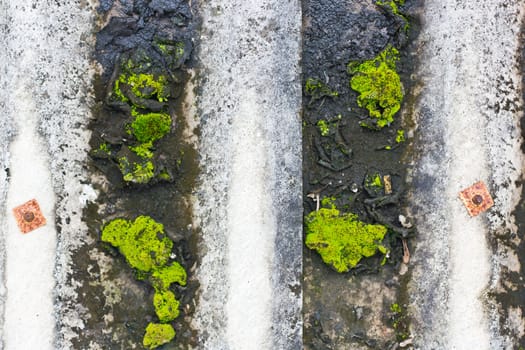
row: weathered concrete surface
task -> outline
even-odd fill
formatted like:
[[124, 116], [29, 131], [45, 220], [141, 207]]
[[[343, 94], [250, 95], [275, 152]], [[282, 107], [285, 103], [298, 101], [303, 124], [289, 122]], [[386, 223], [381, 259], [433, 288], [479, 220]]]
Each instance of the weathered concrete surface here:
[[[489, 243], [494, 240], [493, 236], [512, 228], [511, 212], [516, 202], [516, 188], [514, 182], [518, 179], [522, 164], [518, 123], [521, 113], [521, 90], [518, 66], [518, 36], [523, 15], [523, 6], [521, 1], [481, 1], [470, 3], [451, 0], [425, 3], [423, 31], [420, 36], [421, 63], [420, 74], [422, 89], [417, 109], [417, 149], [420, 154], [413, 177], [413, 192], [414, 214], [418, 228], [418, 247], [413, 256], [414, 272], [411, 292], [415, 342], [420, 349], [512, 349], [515, 341], [507, 330], [501, 328], [492, 297], [500, 278], [499, 271], [505, 260], [500, 252], [491, 250]], [[495, 198], [495, 207], [488, 213], [471, 219], [458, 198], [458, 192], [479, 180], [486, 181]]]
[[[80, 216], [87, 196], [81, 182], [85, 179], [81, 164], [86, 155], [88, 133], [85, 126], [90, 116], [88, 105], [91, 74], [89, 70], [89, 42], [92, 18], [96, 10], [86, 2], [18, 1], [0, 4], [2, 79], [2, 88], [0, 94], [1, 124], [7, 128], [0, 130], [2, 170], [1, 180], [6, 180], [6, 174], [10, 174], [10, 182], [0, 181], [2, 246], [5, 250], [6, 261], [0, 268], [5, 278], [6, 291], [2, 284], [3, 334], [4, 349], [54, 349], [63, 347], [68, 326], [81, 326], [81, 318], [62, 313], [57, 299], [70, 292], [73, 281], [67, 279], [71, 248], [82, 244], [84, 228]], [[48, 221], [47, 226], [24, 236], [20, 234], [11, 214], [11, 208], [31, 198], [39, 200]], [[12, 129], [16, 129], [8, 164], [6, 154]]]
[[200, 150], [202, 171], [198, 193], [196, 217], [202, 231], [201, 249], [203, 256], [197, 272], [201, 288], [194, 324], [201, 332], [201, 347], [209, 349], [302, 349], [300, 273], [302, 261], [301, 146], [299, 55], [301, 19], [299, 1], [213, 1], [202, 3], [203, 28], [198, 56], [201, 66], [197, 105], [201, 113], [201, 139]]

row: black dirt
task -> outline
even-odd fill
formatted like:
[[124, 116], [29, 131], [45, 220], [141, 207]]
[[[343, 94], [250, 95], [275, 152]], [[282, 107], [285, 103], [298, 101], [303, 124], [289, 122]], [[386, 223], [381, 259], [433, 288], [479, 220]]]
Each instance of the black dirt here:
[[[411, 127], [413, 100], [409, 92], [414, 83], [408, 79], [415, 68], [410, 45], [418, 33], [418, 22], [414, 14], [419, 1], [409, 1], [401, 10], [409, 20], [410, 28], [406, 33], [404, 19], [372, 1], [320, 0], [303, 0], [303, 86], [309, 78], [317, 79], [338, 93], [337, 97], [326, 96], [313, 101], [305, 94], [303, 98], [303, 163], [304, 205], [305, 215], [315, 209], [315, 203], [307, 194], [319, 193], [321, 198], [334, 197], [336, 206], [342, 211], [356, 213], [364, 222], [384, 224], [390, 229], [384, 243], [392, 250], [385, 266], [381, 266], [382, 256], [365, 259], [349, 273], [339, 274], [323, 263], [318, 254], [304, 247], [304, 349], [335, 349], [365, 347], [373, 349], [389, 349], [396, 346], [403, 330], [392, 326], [391, 304], [398, 303], [404, 307], [408, 300], [404, 290], [410, 274], [399, 276], [398, 272], [403, 255], [402, 238], [413, 234], [400, 226], [398, 217], [406, 206], [406, 180], [407, 166], [404, 160], [409, 155], [411, 139], [399, 144], [395, 141], [398, 129], [408, 131]], [[351, 61], [360, 61], [373, 58], [390, 44], [399, 49], [401, 56], [398, 68], [405, 91], [405, 100], [392, 125], [379, 131], [363, 128], [359, 124], [369, 113], [358, 107], [356, 102], [357, 94], [349, 86], [350, 77], [347, 73], [347, 64]], [[364, 186], [365, 178], [377, 174], [381, 176], [390, 175], [393, 194], [373, 193]], [[329, 125], [329, 131], [322, 134], [317, 122], [324, 119]], [[373, 305], [378, 299], [381, 312]]]
[[[87, 349], [95, 344], [105, 349], [121, 349], [142, 348], [142, 339], [148, 322], [157, 322], [153, 306], [153, 288], [145, 282], [138, 281], [134, 273], [117, 250], [99, 240], [102, 226], [114, 218], [133, 219], [140, 215], [147, 215], [164, 225], [166, 233], [174, 242], [173, 255], [175, 260], [184, 266], [188, 274], [188, 286], [171, 286], [172, 290], [180, 301], [180, 315], [172, 324], [177, 332], [174, 340], [161, 349], [185, 349], [196, 343], [196, 333], [190, 326], [191, 316], [194, 311], [194, 296], [199, 284], [192, 276], [192, 268], [196, 260], [195, 251], [196, 230], [192, 227], [192, 212], [190, 198], [198, 171], [196, 149], [186, 140], [187, 128], [183, 107], [185, 85], [189, 78], [187, 71], [192, 65], [193, 38], [197, 27], [189, 1], [102, 0], [98, 9], [102, 21], [107, 23], [97, 34], [95, 57], [104, 70], [95, 82], [96, 104], [93, 109], [92, 136], [90, 143], [92, 149], [89, 170], [94, 180], [93, 185], [99, 192], [99, 198], [85, 210], [84, 217], [92, 243], [84, 246], [73, 255], [75, 264], [71, 279], [79, 283], [77, 301], [87, 316], [84, 320], [84, 329], [77, 329], [78, 338], [74, 339], [74, 348]], [[136, 59], [138, 55], [150, 57], [154, 71], [166, 73], [172, 93], [166, 107], [173, 120], [171, 133], [155, 143], [155, 164], [161, 164], [174, 181], [153, 181], [148, 184], [129, 184], [124, 181], [114, 158], [95, 152], [103, 144], [109, 145], [114, 152], [123, 152], [128, 137], [126, 126], [131, 122], [130, 109], [123, 104], [111, 103], [108, 97], [121, 64], [129, 58]], [[176, 62], [167, 60], [160, 50], [158, 43], [183, 43], [184, 55]], [[158, 106], [152, 101], [144, 101], [151, 111], [166, 106]], [[103, 264], [101, 260], [107, 260], [110, 264]]]

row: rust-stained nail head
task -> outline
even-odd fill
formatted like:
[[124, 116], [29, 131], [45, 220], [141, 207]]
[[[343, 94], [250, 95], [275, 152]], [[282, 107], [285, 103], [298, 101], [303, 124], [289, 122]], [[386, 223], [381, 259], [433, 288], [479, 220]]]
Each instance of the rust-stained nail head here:
[[29, 211], [28, 211], [23, 214], [24, 221], [25, 220], [27, 222], [32, 222], [34, 220], [35, 216], [33, 212]]
[[478, 194], [472, 197], [472, 202], [476, 205], [480, 205], [483, 201], [483, 197], [480, 195]]

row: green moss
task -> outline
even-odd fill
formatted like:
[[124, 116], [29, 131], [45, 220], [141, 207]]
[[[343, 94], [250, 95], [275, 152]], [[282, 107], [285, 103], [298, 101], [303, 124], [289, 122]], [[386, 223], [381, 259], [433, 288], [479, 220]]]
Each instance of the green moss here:
[[154, 176], [154, 164], [149, 160], [145, 159], [141, 159], [138, 161], [130, 161], [130, 159], [126, 157], [119, 157], [118, 160], [120, 170], [123, 176], [123, 180], [127, 182], [142, 184], [148, 183]]
[[130, 147], [131, 152], [132, 151], [140, 157], [146, 159], [150, 159], [153, 157], [153, 153], [151, 151], [152, 146], [152, 142], [146, 142], [148, 143], [143, 143], [139, 145], [134, 147]]
[[149, 349], [153, 349], [158, 347], [171, 341], [175, 336], [175, 331], [170, 324], [163, 324], [149, 323], [146, 328], [146, 332], [143, 339], [143, 346]]
[[323, 97], [338, 97], [338, 92], [334, 90], [331, 90], [328, 86], [317, 79], [312, 78], [308, 78], [305, 85], [305, 93], [307, 96], [311, 96], [311, 101], [314, 101]]
[[119, 80], [116, 80], [114, 85], [113, 92], [114, 96], [119, 100], [123, 101], [124, 102], [128, 102], [129, 100], [122, 92], [120, 86], [121, 83], [119, 78]]
[[173, 243], [165, 234], [163, 225], [159, 223], [147, 216], [139, 216], [133, 222], [123, 219], [116, 219], [105, 225], [102, 231], [102, 241], [109, 243], [118, 249], [131, 267], [143, 272], [155, 271], [166, 265], [170, 255]]
[[405, 133], [404, 130], [397, 130], [396, 139], [395, 138], [396, 143], [401, 143], [406, 141], [405, 137]]
[[[172, 181], [173, 179], [173, 178], [170, 174], [166, 169], [162, 170], [158, 175], [159, 179], [166, 181]], [[176, 161], [179, 162], [179, 160]]]
[[[160, 178], [172, 177], [164, 164], [153, 164], [162, 157], [154, 157], [154, 142], [170, 133], [172, 120], [170, 115], [166, 112], [168, 99], [173, 97], [171, 93], [175, 83], [180, 83], [175, 72], [183, 62], [185, 54], [185, 43], [164, 42], [158, 43], [158, 50], [153, 61], [144, 50], [133, 50], [125, 59], [121, 60], [119, 75], [114, 82], [111, 99], [122, 101], [131, 107], [132, 122], [126, 125], [124, 130], [135, 137], [123, 138], [121, 144], [112, 148], [112, 154], [109, 158], [117, 163], [125, 182], [148, 183], [158, 173]], [[148, 323], [143, 340], [144, 347], [153, 349], [169, 342], [175, 337], [175, 332], [171, 324], [163, 324], [174, 320], [179, 314], [179, 302], [169, 288], [174, 282], [185, 286], [187, 277], [184, 268], [176, 262], [169, 262], [173, 243], [165, 234], [163, 225], [146, 216], [139, 216], [134, 220], [116, 219], [103, 226], [101, 240], [115, 246], [134, 270], [136, 278], [150, 284], [155, 290], [153, 302], [159, 323]]]
[[159, 291], [155, 292], [153, 302], [156, 314], [159, 319], [161, 323], [165, 323], [169, 322], [173, 320], [179, 316], [179, 302], [171, 291], [166, 290], [164, 291]]
[[[381, 176], [378, 172], [369, 172], [365, 177], [363, 185], [366, 192], [372, 197], [377, 197], [384, 194], [384, 185]], [[388, 145], [384, 148], [387, 149]]]
[[152, 277], [153, 284], [156, 289], [161, 290], [167, 290], [172, 283], [177, 283], [183, 286], [186, 284], [187, 275], [185, 269], [181, 265], [174, 261], [171, 265], [160, 268], [153, 272]]
[[112, 153], [111, 152], [111, 151], [108, 144], [105, 142], [101, 144], [100, 143], [99, 150], [108, 154]]
[[372, 173], [374, 174], [367, 175], [365, 179], [365, 186], [367, 187], [381, 189], [383, 188], [383, 185], [380, 174], [378, 173]]
[[129, 127], [128, 132], [133, 135], [139, 142], [138, 146], [129, 146], [130, 152], [118, 155], [117, 159], [124, 181], [129, 182], [143, 184], [150, 182], [155, 177], [155, 166], [151, 160], [153, 157], [152, 147], [154, 142], [163, 137], [171, 130], [171, 125], [172, 121], [170, 115], [166, 113], [139, 113], [136, 108], [132, 108], [132, 116], [135, 118]]
[[400, 108], [403, 97], [403, 93], [400, 78], [396, 70], [396, 62], [399, 58], [399, 51], [390, 45], [386, 49], [373, 59], [359, 63], [351, 62], [348, 66], [348, 70], [352, 77], [350, 81], [351, 88], [360, 94], [357, 99], [358, 106], [366, 108], [369, 112], [369, 114], [375, 121], [375, 126], [379, 129], [391, 124], [394, 116]]
[[[146, 216], [139, 216], [133, 221], [122, 219], [114, 219], [102, 228], [102, 241], [106, 242], [117, 248], [124, 257], [130, 266], [136, 270], [138, 278], [148, 280], [156, 290], [153, 299], [155, 311], [161, 323], [170, 322], [179, 316], [179, 302], [173, 293], [168, 289], [172, 283], [186, 284], [186, 272], [182, 266], [176, 262], [167, 265], [173, 245], [172, 241], [165, 235], [163, 225]], [[143, 341], [144, 346], [153, 349], [174, 339], [175, 333], [171, 325], [157, 324], [150, 323], [146, 329], [146, 334]]]
[[376, 4], [391, 11], [392, 14], [401, 18], [404, 22], [404, 28], [405, 32], [408, 31], [409, 27], [409, 23], [406, 17], [400, 12], [399, 7], [400, 6], [404, 5], [405, 1], [406, 0], [376, 0]]
[[162, 54], [164, 63], [173, 71], [181, 67], [186, 57], [186, 46], [184, 42], [178, 42], [167, 40], [161, 40], [156, 42], [156, 46], [161, 53]]
[[400, 305], [398, 303], [394, 303], [390, 306], [390, 310], [395, 313], [401, 313], [402, 310]]
[[317, 126], [321, 134], [321, 136], [328, 136], [330, 131], [329, 124], [324, 120], [320, 120], [317, 122]]
[[181, 59], [184, 55], [185, 51], [185, 46], [183, 42], [176, 42], [172, 43], [168, 42], [159, 42], [158, 41], [157, 46], [162, 53], [168, 56], [170, 56], [177, 60]]
[[336, 198], [335, 196], [330, 196], [332, 197], [323, 197], [321, 201], [321, 206], [325, 208], [335, 208], [335, 204]]
[[147, 162], [143, 164], [135, 163], [134, 165], [133, 172], [129, 174], [124, 175], [123, 179], [128, 182], [143, 183], [148, 183], [154, 176], [154, 166], [151, 161], [147, 161]]
[[[128, 59], [121, 60], [120, 73], [114, 83], [113, 88], [113, 97], [130, 105], [133, 119], [131, 123], [126, 125], [125, 130], [129, 135], [135, 137], [123, 141], [123, 145], [115, 155], [98, 152], [95, 156], [113, 159], [118, 165], [124, 181], [128, 183], [145, 184], [150, 182], [163, 169], [156, 169], [158, 157], [154, 157], [154, 142], [166, 136], [171, 130], [172, 119], [169, 113], [165, 113], [166, 107], [165, 103], [171, 96], [170, 92], [173, 80], [168, 81], [168, 77], [160, 67], [167, 67], [159, 62], [155, 65], [152, 60], [144, 50], [135, 50]], [[177, 55], [184, 55], [184, 43], [164, 42], [159, 44], [159, 50], [164, 53], [174, 50]], [[166, 181], [165, 174], [158, 178]]]
[[392, 327], [396, 332], [396, 337], [397, 341], [402, 341], [406, 339], [410, 336], [409, 322], [409, 318], [407, 314], [405, 309], [401, 307], [398, 303], [393, 303], [390, 307], [391, 314], [390, 319]]
[[166, 102], [170, 95], [166, 77], [162, 75], [158, 75], [141, 73], [136, 74], [131, 72], [126, 72], [121, 74], [115, 82], [114, 88], [113, 90], [116, 97], [123, 102], [129, 102], [129, 99], [122, 90], [124, 86], [128, 86], [130, 92], [138, 98], [151, 99], [155, 99], [161, 102]]
[[337, 116], [328, 118], [326, 119], [320, 119], [316, 124], [320, 132], [321, 136], [327, 136], [334, 133], [338, 128], [339, 124], [339, 123], [342, 119], [342, 115], [338, 114]]
[[322, 208], [318, 211], [315, 211], [306, 216], [305, 220], [306, 228], [306, 246], [311, 249], [316, 250], [321, 256], [324, 262], [331, 266], [338, 272], [345, 272], [356, 266], [363, 257], [370, 257], [376, 254], [387, 231], [385, 227], [381, 225], [374, 225], [366, 224], [358, 220], [356, 215], [350, 213], [342, 214], [335, 208]]
[[111, 158], [112, 154], [111, 146], [106, 142], [104, 142], [100, 144], [98, 148], [94, 148], [94, 149], [90, 151], [90, 155], [96, 158], [100, 158], [107, 159]]
[[135, 118], [131, 125], [131, 131], [140, 143], [146, 143], [153, 142], [165, 136], [170, 130], [172, 121], [170, 115], [166, 113], [145, 113], [143, 114], [133, 110], [132, 114]]
[[146, 51], [142, 49], [137, 50], [133, 51], [129, 58], [127, 58], [121, 65], [121, 71], [130, 74], [149, 73], [152, 69], [154, 64], [151, 58]]

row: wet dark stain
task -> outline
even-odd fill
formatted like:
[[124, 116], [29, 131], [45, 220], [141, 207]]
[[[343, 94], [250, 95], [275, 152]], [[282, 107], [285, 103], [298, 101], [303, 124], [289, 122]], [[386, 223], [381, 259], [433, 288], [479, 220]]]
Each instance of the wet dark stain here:
[[[88, 205], [83, 213], [83, 219], [87, 224], [90, 244], [84, 246], [74, 252], [74, 266], [70, 280], [78, 282], [77, 292], [79, 296], [74, 300], [61, 300], [63, 304], [74, 308], [78, 302], [86, 311], [85, 328], [76, 330], [79, 337], [74, 340], [74, 348], [82, 349], [97, 344], [105, 349], [126, 349], [134, 347], [142, 348], [142, 340], [145, 328], [149, 322], [157, 322], [152, 302], [154, 290], [149, 284], [140, 281], [117, 250], [101, 242], [100, 237], [102, 225], [115, 218], [134, 218], [140, 215], [147, 215], [164, 225], [167, 235], [175, 242], [172, 254], [185, 268], [188, 273], [188, 284], [183, 287], [179, 285], [170, 287], [180, 302], [180, 315], [172, 324], [176, 332], [176, 339], [162, 349], [180, 349], [196, 345], [196, 332], [190, 326], [191, 316], [194, 311], [194, 298], [198, 285], [190, 270], [196, 262], [196, 238], [199, 234], [192, 224], [191, 196], [199, 170], [196, 149], [185, 139], [186, 122], [184, 116], [183, 104], [185, 96], [183, 90], [190, 77], [185, 71], [192, 66], [193, 39], [197, 24], [189, 1], [137, 0], [132, 1], [102, 0], [98, 9], [101, 17], [106, 17], [113, 7], [119, 6], [118, 17], [111, 17], [105, 27], [98, 32], [94, 56], [104, 69], [102, 74], [95, 77], [93, 84], [96, 102], [92, 110], [94, 118], [89, 127], [92, 131], [91, 147], [96, 150], [105, 140], [116, 147], [127, 137], [126, 126], [130, 121], [129, 111], [108, 104], [106, 97], [112, 86], [112, 75], [121, 58], [141, 50], [148, 55], [160, 70], [165, 70], [167, 66], [153, 43], [159, 40], [181, 41], [186, 47], [183, 67], [169, 73], [175, 97], [169, 100], [169, 111], [173, 119], [172, 131], [155, 145], [156, 160], [171, 170], [176, 180], [172, 182], [153, 182], [147, 185], [126, 184], [113, 159], [91, 158], [88, 164], [90, 174], [106, 178], [107, 184], [94, 184], [99, 193], [97, 201]], [[103, 272], [98, 264], [97, 253], [110, 260], [109, 270]], [[117, 281], [116, 290], [105, 288], [108, 283]]]
[[[411, 44], [417, 36], [419, 24], [415, 14], [421, 5], [421, 1], [409, 1], [403, 10], [409, 16], [412, 26], [408, 36], [400, 29], [399, 19], [394, 17], [367, 2], [352, 2], [341, 0], [303, 0], [302, 4], [303, 12], [303, 88], [307, 78], [318, 79], [339, 93], [337, 98], [325, 97], [311, 103], [308, 96], [303, 95], [303, 205], [306, 214], [315, 209], [315, 203], [306, 195], [320, 190], [321, 198], [335, 196], [337, 207], [343, 211], [356, 213], [360, 219], [369, 222], [377, 222], [378, 217], [396, 226], [400, 210], [407, 204], [405, 179], [408, 167], [405, 161], [411, 151], [411, 140], [397, 146], [394, 141], [396, 130], [413, 126], [413, 113], [416, 97], [410, 94], [414, 82], [408, 78], [418, 64], [408, 53], [414, 49]], [[354, 304], [345, 290], [358, 289], [361, 281], [369, 280], [375, 283], [392, 282], [384, 285], [385, 291], [393, 291], [400, 303], [407, 304], [406, 284], [410, 281], [408, 276], [400, 280], [395, 279], [403, 253], [400, 235], [391, 231], [384, 242], [391, 248], [389, 263], [381, 267], [381, 256], [376, 256], [364, 260], [353, 270], [346, 274], [338, 274], [325, 265], [319, 256], [305, 247], [303, 251], [304, 277], [303, 285], [304, 349], [327, 349], [350, 348], [366, 346], [372, 349], [389, 349], [396, 344], [395, 338], [377, 337], [369, 332], [369, 318], [383, 319], [383, 315], [372, 315], [369, 308]], [[381, 52], [389, 43], [399, 47], [402, 55], [398, 67], [406, 95], [402, 108], [408, 113], [403, 125], [399, 113], [392, 125], [378, 132], [359, 127], [359, 122], [368, 112], [356, 105], [357, 94], [349, 87], [349, 76], [345, 69], [349, 61], [369, 59]], [[382, 175], [391, 175], [393, 189], [397, 199], [372, 213], [367, 203], [370, 199], [363, 186], [365, 175], [372, 170], [377, 171]], [[317, 123], [321, 119], [328, 121], [331, 128], [327, 135], [321, 136]], [[421, 186], [431, 186], [435, 179], [430, 175], [417, 178]], [[437, 156], [442, 156], [440, 147], [435, 146]], [[385, 315], [389, 312], [389, 305], [385, 304]], [[390, 150], [385, 150], [385, 145], [394, 145]], [[385, 316], [384, 325], [388, 328], [388, 320]]]

